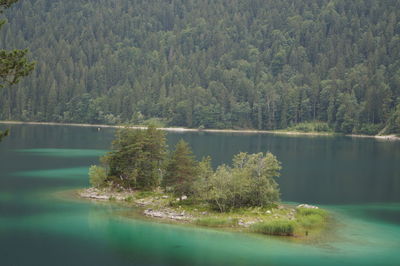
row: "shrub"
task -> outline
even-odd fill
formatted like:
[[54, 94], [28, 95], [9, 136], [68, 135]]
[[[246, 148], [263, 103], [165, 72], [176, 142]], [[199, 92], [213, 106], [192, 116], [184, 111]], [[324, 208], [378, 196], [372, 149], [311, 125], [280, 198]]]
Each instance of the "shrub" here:
[[264, 222], [253, 224], [250, 228], [252, 232], [260, 233], [270, 235], [288, 236], [292, 236], [294, 232], [295, 226], [295, 222], [293, 221], [289, 221], [278, 220], [274, 221]]
[[279, 200], [279, 188], [275, 179], [280, 175], [279, 171], [281, 168], [280, 163], [275, 156], [270, 153], [265, 154], [261, 153], [256, 154], [238, 153], [233, 160], [233, 167], [229, 167], [225, 165], [218, 167], [214, 174], [203, 180], [204, 184], [196, 184], [204, 188], [199, 198], [208, 202], [215, 209], [224, 212], [242, 207], [257, 206], [267, 206], [275, 201]]
[[107, 177], [106, 169], [100, 166], [94, 165], [90, 167], [89, 172], [89, 180], [90, 184], [94, 187], [100, 187], [104, 185]]
[[304, 122], [300, 123], [288, 128], [290, 130], [298, 131], [303, 132], [331, 132], [332, 130], [327, 123], [323, 122]]
[[364, 123], [366, 124], [362, 124], [357, 130], [356, 128], [356, 133], [368, 135], [374, 135], [378, 134], [381, 129], [382, 129], [382, 125], [380, 124], [370, 124]]

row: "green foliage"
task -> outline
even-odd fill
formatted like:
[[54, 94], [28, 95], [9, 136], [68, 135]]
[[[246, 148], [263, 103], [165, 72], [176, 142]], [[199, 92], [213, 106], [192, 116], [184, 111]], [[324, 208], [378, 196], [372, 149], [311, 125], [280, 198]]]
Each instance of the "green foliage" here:
[[213, 217], [207, 217], [205, 218], [200, 218], [195, 221], [195, 224], [202, 226], [213, 227], [232, 227], [237, 226], [239, 220], [237, 218]]
[[159, 196], [153, 191], [138, 191], [135, 193], [135, 197], [138, 199], [141, 199], [149, 197]]
[[275, 180], [280, 174], [281, 164], [272, 153], [265, 154], [261, 153], [255, 154], [239, 153], [233, 159], [233, 167], [222, 165], [214, 172], [211, 166], [211, 157], [206, 157], [197, 163], [188, 144], [182, 140], [177, 143], [175, 149], [165, 163], [166, 146], [164, 133], [151, 126], [146, 130], [134, 130], [126, 128], [117, 131], [116, 138], [113, 142], [113, 150], [101, 158], [101, 162], [106, 168], [95, 166], [90, 167], [90, 181], [93, 186], [100, 186], [106, 183], [119, 189], [137, 189], [153, 191], [160, 183], [166, 191], [170, 191], [180, 198], [184, 195], [190, 197], [180, 204], [197, 202], [208, 203], [215, 209], [223, 212], [248, 206], [271, 207], [279, 198], [279, 187]]
[[159, 128], [165, 127], [168, 124], [163, 120], [165, 119], [159, 118], [150, 118], [142, 122], [143, 125], [149, 126], [153, 126]]
[[[34, 67], [34, 63], [28, 61], [26, 57], [27, 50], [18, 50], [16, 49], [12, 50], [8, 50], [0, 49], [0, 88], [13, 85], [19, 82], [21, 77], [28, 75], [32, 71]], [[19, 0], [0, 0], [0, 15], [3, 11]], [[9, 134], [9, 130], [3, 131], [5, 132], [0, 131], [0, 143], [3, 138]], [[4, 20], [0, 20], [0, 30], [5, 23]]]
[[295, 226], [296, 225], [294, 221], [280, 220], [276, 220], [272, 221], [264, 222], [253, 224], [250, 228], [252, 232], [260, 233], [270, 235], [288, 236], [292, 236], [294, 234]]
[[197, 164], [188, 143], [182, 140], [180, 140], [176, 145], [175, 149], [172, 153], [167, 163], [165, 175], [163, 181], [163, 186], [171, 189], [174, 194], [180, 197], [184, 195], [190, 195], [194, 193], [193, 184], [197, 176]]
[[325, 221], [325, 219], [323, 216], [316, 214], [313, 214], [302, 217], [299, 217], [298, 220], [299, 224], [305, 228], [306, 229], [308, 229], [315, 228], [315, 227], [323, 225]]
[[107, 174], [106, 169], [100, 166], [92, 165], [89, 169], [89, 180], [90, 184], [94, 187], [99, 187], [104, 186], [106, 182]]
[[32, 72], [34, 68], [34, 63], [28, 61], [27, 57], [26, 59], [27, 50], [13, 50], [9, 51], [5, 50], [0, 50], [0, 87], [8, 86], [16, 84], [19, 82], [21, 77], [26, 76]]
[[[183, 126], [197, 128], [241, 128], [280, 129], [306, 122], [319, 121], [329, 124], [329, 128], [337, 132], [374, 134], [389, 125], [388, 132], [399, 133], [399, 127], [394, 124], [397, 100], [400, 96], [400, 1], [374, 1], [312, 0], [306, 1], [278, 0], [253, 1], [245, 0], [195, 1], [153, 1], [150, 7], [148, 1], [117, 0], [99, 4], [95, 1], [30, 0], [18, 2], [5, 14], [9, 22], [4, 27], [0, 42], [29, 48], [38, 64], [34, 73], [20, 83], [14, 94], [2, 89], [0, 97], [0, 119], [95, 123], [142, 123], [156, 117], [169, 126]], [[298, 130], [325, 130], [300, 125]], [[16, 0], [2, 0], [3, 9]], [[14, 81], [14, 76], [8, 75], [7, 80]]]
[[298, 208], [297, 210], [297, 214], [303, 216], [314, 215], [318, 215], [322, 217], [325, 217], [327, 215], [326, 211], [321, 209], [305, 208]]
[[397, 103], [396, 111], [392, 114], [387, 123], [385, 127], [379, 134], [396, 134], [396, 133], [400, 135], [400, 102], [398, 105]]
[[364, 134], [369, 135], [374, 135], [378, 134], [381, 129], [382, 129], [382, 125], [381, 124], [377, 124], [365, 123], [367, 124], [362, 124], [361, 126], [354, 129], [354, 133]]
[[8, 129], [4, 131], [0, 131], [0, 142], [1, 142], [3, 138], [9, 135], [9, 130]]
[[19, 0], [0, 0], [0, 14], [4, 12], [4, 9], [8, 8], [13, 4], [17, 2]]
[[[199, 179], [198, 184], [199, 188], [197, 196], [202, 199], [207, 201], [218, 210], [222, 212], [245, 206], [267, 206], [275, 201], [279, 200], [279, 189], [275, 179], [279, 176], [280, 164], [276, 157], [270, 153], [265, 154], [261, 153], [255, 154], [240, 153], [234, 156], [232, 168], [224, 165], [220, 166], [213, 174], [208, 174], [204, 177]], [[206, 169], [208, 169], [206, 160], [202, 165]]]
[[333, 131], [326, 122], [303, 122], [301, 123], [300, 123], [288, 128], [288, 130], [292, 131], [307, 132], [333, 132]]
[[122, 129], [117, 132], [116, 138], [113, 142], [113, 150], [102, 158], [102, 162], [107, 165], [108, 171], [108, 180], [123, 188], [129, 188], [152, 189], [160, 184], [162, 169], [165, 153], [165, 133], [150, 125], [147, 130], [134, 130], [127, 128]]
[[[8, 50], [0, 49], [0, 88], [3, 87], [13, 85], [19, 82], [21, 77], [26, 76], [32, 72], [34, 68], [34, 63], [27, 60], [26, 55], [28, 51], [27, 49], [23, 50], [13, 49], [15, 50]], [[0, 0], [0, 15], [3, 11], [8, 8], [19, 0]], [[0, 24], [0, 28], [4, 25], [5, 21], [1, 19]]]

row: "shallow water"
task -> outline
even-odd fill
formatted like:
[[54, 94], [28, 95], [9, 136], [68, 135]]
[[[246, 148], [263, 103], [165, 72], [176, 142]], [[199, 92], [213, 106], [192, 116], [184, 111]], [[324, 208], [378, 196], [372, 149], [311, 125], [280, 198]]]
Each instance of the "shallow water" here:
[[400, 142], [384, 142], [371, 139], [355, 139], [343, 137], [297, 137], [266, 135], [193, 133], [168, 133], [168, 141], [171, 146], [181, 138], [190, 142], [196, 155], [200, 158], [207, 155], [212, 155], [214, 165], [230, 162], [234, 153], [241, 151], [255, 152], [271, 151], [282, 161], [283, 171], [279, 179], [283, 201], [317, 204], [333, 212], [339, 228], [322, 239], [308, 243], [301, 243], [292, 239], [234, 233], [183, 226], [154, 223], [140, 219], [129, 219], [117, 214], [128, 211], [123, 207], [64, 199], [57, 192], [88, 186], [87, 175], [89, 166], [98, 162], [98, 156], [106, 152], [114, 135], [114, 129], [104, 129], [57, 126], [10, 125], [13, 134], [0, 143], [0, 265], [400, 265]]

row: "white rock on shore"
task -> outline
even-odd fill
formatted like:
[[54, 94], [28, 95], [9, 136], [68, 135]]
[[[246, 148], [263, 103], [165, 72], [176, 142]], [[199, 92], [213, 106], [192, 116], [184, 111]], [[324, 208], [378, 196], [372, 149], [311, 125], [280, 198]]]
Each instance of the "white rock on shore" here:
[[295, 208], [299, 208], [314, 209], [319, 209], [319, 207], [311, 205], [305, 204], [301, 204], [299, 205]]
[[169, 209], [166, 209], [162, 211], [158, 210], [146, 209], [143, 213], [147, 216], [164, 219], [170, 219], [175, 220], [188, 221], [193, 219], [194, 218], [190, 215], [186, 214], [185, 213], [184, 211], [180, 213], [179, 212], [175, 212]]

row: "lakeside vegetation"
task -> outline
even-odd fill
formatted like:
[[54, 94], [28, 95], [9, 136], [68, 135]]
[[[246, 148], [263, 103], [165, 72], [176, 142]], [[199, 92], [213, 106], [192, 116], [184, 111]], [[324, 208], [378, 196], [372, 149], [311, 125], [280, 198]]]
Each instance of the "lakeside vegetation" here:
[[182, 140], [177, 143], [174, 150], [168, 152], [165, 142], [165, 133], [150, 125], [146, 130], [121, 129], [117, 131], [116, 138], [113, 142], [112, 151], [102, 157], [100, 166], [95, 165], [90, 168], [89, 175], [90, 182], [93, 187], [80, 193], [82, 197], [130, 202], [134, 205], [146, 207], [144, 214], [151, 217], [186, 222], [201, 226], [236, 229], [263, 234], [287, 236], [305, 236], [323, 229], [327, 225], [328, 215], [325, 211], [313, 206], [305, 205], [294, 207], [280, 203], [279, 185], [276, 181], [280, 174], [281, 164], [272, 153], [258, 153], [254, 154], [240, 153], [234, 156], [231, 166], [224, 165], [218, 166], [215, 171], [211, 166], [211, 158], [207, 157], [199, 161], [195, 160], [189, 145]]

